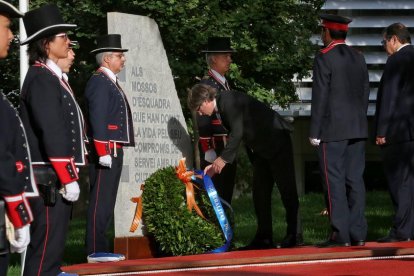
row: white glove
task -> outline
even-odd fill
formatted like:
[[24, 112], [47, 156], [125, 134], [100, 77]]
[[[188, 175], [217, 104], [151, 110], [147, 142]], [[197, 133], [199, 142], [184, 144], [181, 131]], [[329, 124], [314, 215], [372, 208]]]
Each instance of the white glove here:
[[204, 158], [207, 162], [211, 163], [215, 162], [214, 161], [217, 157], [216, 153], [214, 149], [210, 149], [205, 152], [205, 156]]
[[16, 253], [14, 252], [20, 253], [24, 252], [30, 242], [30, 224], [28, 224], [20, 228], [15, 229], [14, 234], [15, 232], [15, 236], [13, 241], [12, 239], [10, 242], [10, 249], [11, 253]]
[[60, 190], [61, 195], [62, 193], [62, 197], [71, 202], [74, 202], [78, 200], [80, 192], [80, 189], [78, 183], [75, 181], [64, 185], [65, 186], [61, 189]]
[[105, 166], [111, 168], [112, 162], [112, 157], [109, 155], [105, 155], [100, 157], [99, 158], [99, 163], [100, 165]]
[[321, 141], [320, 139], [315, 138], [311, 138], [309, 137], [310, 144], [313, 146], [319, 146], [319, 145]]

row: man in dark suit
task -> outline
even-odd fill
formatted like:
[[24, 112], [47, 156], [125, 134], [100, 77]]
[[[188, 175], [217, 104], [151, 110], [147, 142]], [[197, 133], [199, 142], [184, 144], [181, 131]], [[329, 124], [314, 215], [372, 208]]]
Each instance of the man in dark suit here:
[[[226, 37], [210, 37], [208, 40], [208, 48], [202, 51], [206, 54], [206, 59], [209, 69], [207, 73], [199, 83], [212, 86], [220, 92], [226, 92], [230, 90], [230, 86], [225, 76], [229, 69], [232, 61], [231, 56], [234, 51], [231, 47], [230, 42], [230, 38]], [[197, 122], [200, 140], [201, 158], [200, 163], [202, 170], [214, 161], [224, 148], [228, 140], [227, 130], [222, 126], [215, 113], [210, 116], [197, 116]], [[213, 177], [213, 181], [219, 195], [226, 203], [231, 204], [236, 174], [237, 163], [236, 160], [232, 164], [228, 164], [223, 170], [222, 173]]]
[[131, 111], [126, 96], [118, 83], [117, 74], [123, 69], [126, 60], [124, 52], [129, 51], [121, 47], [121, 34], [108, 34], [97, 39], [97, 48], [90, 52], [96, 54], [96, 60], [100, 66], [87, 83], [85, 94], [88, 109], [89, 133], [92, 142], [90, 159], [91, 163], [89, 167], [90, 187], [86, 241], [88, 257], [88, 262], [94, 262], [117, 261], [125, 259], [124, 255], [111, 253], [105, 236], [113, 216], [117, 193], [123, 165], [123, 146], [134, 146], [134, 137]]
[[[0, 275], [3, 276], [7, 275], [9, 255], [9, 251], [21, 253], [25, 251], [30, 240], [30, 224], [33, 220], [33, 216], [26, 197], [38, 195], [34, 180], [26, 135], [20, 119], [16, 111], [12, 105], [2, 93], [0, 93], [0, 124], [1, 128], [0, 135]], [[0, 1], [0, 59], [4, 59], [8, 56], [9, 46], [14, 37], [11, 28], [11, 19], [23, 17], [22, 13], [8, 2]], [[14, 236], [7, 237], [11, 240], [6, 241], [6, 233], [5, 212], [12, 224], [15, 230]]]
[[295, 177], [292, 147], [290, 135], [293, 127], [288, 123], [276, 112], [263, 103], [248, 95], [237, 91], [231, 91], [227, 93], [217, 93], [217, 90], [210, 86], [197, 83], [190, 91], [188, 97], [188, 105], [190, 109], [196, 111], [201, 115], [210, 115], [215, 112], [222, 125], [226, 128], [229, 134], [229, 140], [220, 155], [210, 165], [205, 168], [205, 173], [211, 176], [221, 173], [224, 167], [235, 160], [241, 141], [252, 151], [253, 171], [253, 197], [258, 226], [255, 238], [246, 249], [261, 249], [274, 247], [272, 239], [271, 195], [275, 181], [277, 183], [286, 212], [287, 234], [295, 239], [295, 245], [299, 245], [295, 237], [301, 234], [301, 228], [298, 209], [299, 205]]
[[318, 246], [323, 247], [364, 245], [367, 231], [367, 223], [364, 215], [365, 205], [365, 189], [363, 175], [365, 164], [365, 145], [368, 134], [367, 119], [366, 113], [368, 108], [369, 88], [368, 70], [363, 55], [354, 49], [346, 45], [345, 40], [350, 19], [336, 15], [321, 15], [322, 23], [322, 32], [321, 36], [325, 46], [315, 57], [313, 71], [312, 105], [310, 130], [309, 139], [312, 145], [317, 147], [321, 175], [323, 180], [331, 228], [331, 233], [329, 239]]
[[383, 33], [383, 44], [386, 51], [389, 56], [385, 66], [378, 91], [375, 119], [375, 128], [376, 144], [380, 146], [383, 158], [385, 172], [394, 209], [393, 225], [388, 235], [378, 240], [378, 242], [386, 242], [407, 241], [413, 238], [414, 234], [414, 117], [413, 113], [414, 107], [414, 80], [412, 70], [414, 62], [414, 50], [408, 29], [402, 23], [396, 23], [387, 27]]

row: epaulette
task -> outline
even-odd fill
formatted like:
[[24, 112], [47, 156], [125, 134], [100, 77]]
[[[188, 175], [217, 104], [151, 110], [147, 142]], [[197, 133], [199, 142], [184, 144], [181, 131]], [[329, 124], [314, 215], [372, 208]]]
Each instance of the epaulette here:
[[208, 75], [204, 75], [206, 76], [202, 76], [204, 77], [202, 79], [204, 80], [212, 78]]

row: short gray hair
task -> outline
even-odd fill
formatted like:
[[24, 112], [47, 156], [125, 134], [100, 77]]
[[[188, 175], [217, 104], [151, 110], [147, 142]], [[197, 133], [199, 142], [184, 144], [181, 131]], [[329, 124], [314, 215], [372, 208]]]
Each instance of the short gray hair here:
[[113, 53], [111, 52], [99, 52], [101, 53], [97, 53], [95, 56], [97, 64], [101, 66], [103, 62], [105, 56], [110, 55]]
[[206, 62], [209, 67], [211, 67], [211, 66], [213, 63], [213, 59], [214, 53], [206, 53]]

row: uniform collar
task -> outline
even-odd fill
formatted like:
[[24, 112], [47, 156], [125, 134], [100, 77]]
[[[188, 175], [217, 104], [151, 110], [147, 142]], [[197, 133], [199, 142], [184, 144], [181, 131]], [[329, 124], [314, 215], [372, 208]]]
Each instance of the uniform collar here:
[[116, 74], [115, 74], [109, 69], [103, 66], [99, 67], [104, 71], [113, 82], [116, 82], [117, 78]]
[[226, 84], [226, 78], [222, 75], [213, 69], [210, 69], [210, 71], [214, 76], [216, 78], [224, 84], [225, 82]]
[[50, 59], [47, 59], [46, 62], [46, 66], [55, 74], [61, 79], [63, 74], [63, 73], [59, 66], [54, 62]]

